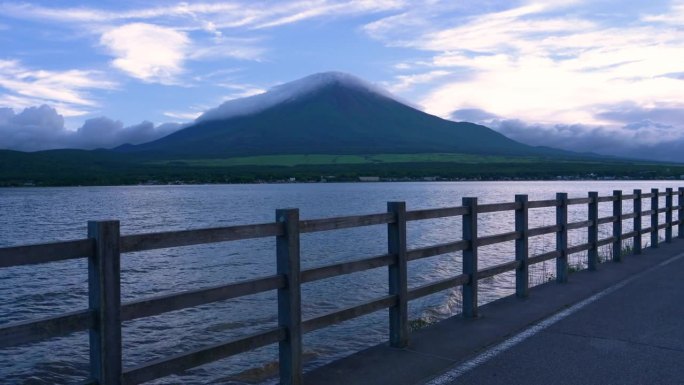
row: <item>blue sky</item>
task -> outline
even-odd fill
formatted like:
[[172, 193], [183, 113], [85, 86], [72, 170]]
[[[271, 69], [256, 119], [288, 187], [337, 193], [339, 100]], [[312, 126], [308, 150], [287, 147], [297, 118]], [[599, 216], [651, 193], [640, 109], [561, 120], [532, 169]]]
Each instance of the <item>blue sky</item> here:
[[427, 112], [446, 118], [479, 122], [526, 143], [602, 153], [684, 159], [684, 117], [684, 0], [662, 0], [630, 2], [613, 0], [483, 1], [326, 0], [181, 2], [163, 1], [56, 1], [0, 2], [0, 148], [31, 150], [61, 147], [92, 148], [153, 139], [178, 128], [167, 123], [192, 121], [200, 113], [230, 99], [256, 94], [276, 85], [317, 72], [333, 70], [349, 72], [382, 87]]

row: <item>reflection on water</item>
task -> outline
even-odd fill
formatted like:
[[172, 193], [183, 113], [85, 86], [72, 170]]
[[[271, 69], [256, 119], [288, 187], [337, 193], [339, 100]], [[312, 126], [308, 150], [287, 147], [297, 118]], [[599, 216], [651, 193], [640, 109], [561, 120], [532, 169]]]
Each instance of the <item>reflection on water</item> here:
[[[0, 246], [73, 239], [85, 237], [87, 220], [120, 219], [123, 234], [221, 226], [273, 221], [275, 208], [299, 207], [303, 219], [384, 212], [387, 201], [406, 201], [409, 210], [460, 205], [462, 196], [477, 196], [480, 203], [512, 201], [515, 194], [528, 193], [530, 200], [555, 198], [555, 192], [568, 192], [570, 197], [585, 197], [590, 189], [608, 196], [615, 188], [624, 190], [677, 187], [668, 182], [623, 181], [619, 182], [513, 182], [405, 183], [173, 186], [0, 189]], [[275, 273], [274, 239], [261, 239], [133, 253], [122, 256], [122, 296], [124, 301], [231, 282]], [[275, 293], [263, 293], [123, 323], [124, 363], [126, 367], [274, 327], [277, 322]], [[0, 325], [87, 307], [87, 265], [83, 259], [0, 270]], [[0, 384], [48, 384], [74, 382], [87, 376], [88, 333], [77, 333], [70, 336], [0, 351]], [[304, 335], [305, 364], [308, 369], [388, 339], [387, 311], [381, 311]], [[301, 235], [302, 266], [306, 268], [386, 253], [387, 239], [385, 226], [368, 227]], [[305, 284], [301, 295], [305, 319], [387, 294], [386, 267]], [[277, 372], [275, 345], [186, 371], [183, 375], [156, 380], [155, 384], [231, 384], [258, 383]], [[461, 239], [461, 218], [444, 218], [408, 223], [408, 248], [424, 247]], [[410, 318], [430, 323], [458, 313], [461, 306], [461, 288], [455, 288], [410, 302]], [[452, 253], [409, 263], [409, 284], [411, 288], [461, 273], [461, 253]], [[485, 303], [514, 292], [514, 274], [510, 272], [480, 282], [480, 303]], [[513, 212], [481, 214], [478, 225], [480, 236], [513, 231]], [[514, 241], [480, 248], [480, 268], [514, 259]], [[531, 266], [531, 284], [536, 285], [554, 279], [555, 261]], [[556, 249], [554, 234], [530, 238], [530, 256]], [[555, 209], [531, 209], [530, 228], [555, 224]], [[586, 205], [570, 206], [569, 221], [586, 220]], [[586, 242], [586, 229], [569, 232], [569, 245]], [[569, 256], [572, 268], [586, 266], [586, 252]], [[611, 203], [601, 203], [599, 216], [611, 216]], [[601, 238], [612, 235], [610, 225], [600, 226]], [[624, 221], [623, 232], [631, 231], [631, 221]], [[631, 212], [631, 201], [625, 201], [624, 213]], [[643, 200], [643, 210], [649, 210], [651, 200]]]

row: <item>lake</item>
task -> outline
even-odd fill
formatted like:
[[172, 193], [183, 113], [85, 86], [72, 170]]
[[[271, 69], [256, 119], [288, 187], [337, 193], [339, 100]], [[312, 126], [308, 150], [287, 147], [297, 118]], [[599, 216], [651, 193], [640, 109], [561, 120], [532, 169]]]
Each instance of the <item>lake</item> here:
[[[386, 212], [386, 201], [407, 201], [407, 210], [460, 206], [462, 197], [477, 196], [480, 203], [512, 202], [515, 194], [529, 194], [530, 200], [555, 198], [555, 192], [567, 192], [570, 197], [586, 197], [589, 190], [608, 196], [616, 188], [629, 195], [633, 189], [677, 188], [679, 181], [560, 181], [528, 182], [491, 182], [340, 183], [42, 188], [0, 189], [0, 247], [85, 238], [87, 220], [120, 219], [122, 234], [236, 225], [274, 221], [276, 208], [298, 207], [302, 219]], [[275, 239], [261, 239], [131, 253], [122, 255], [122, 298], [124, 302], [144, 297], [216, 285], [275, 273]], [[126, 322], [123, 327], [124, 363], [126, 367], [274, 327], [277, 323], [276, 296], [275, 291]], [[0, 269], [0, 325], [87, 308], [87, 263], [83, 259], [39, 265]], [[86, 332], [28, 345], [0, 350], [0, 384], [49, 384], [74, 382], [87, 377], [88, 337]], [[381, 311], [304, 335], [305, 366], [306, 370], [387, 340], [387, 311]], [[387, 253], [387, 226], [368, 227], [301, 235], [302, 267], [305, 268]], [[302, 292], [304, 319], [387, 294], [387, 268], [381, 268], [306, 284]], [[152, 382], [159, 384], [236, 384], [269, 382], [277, 359], [277, 347], [270, 346]], [[461, 217], [409, 222], [407, 231], [409, 249], [461, 239]], [[461, 253], [452, 253], [409, 263], [409, 288], [461, 273]], [[460, 312], [460, 287], [410, 302], [410, 319], [433, 322]], [[514, 293], [514, 274], [510, 272], [480, 282], [481, 304]], [[479, 236], [514, 231], [513, 212], [480, 214]], [[480, 248], [480, 268], [513, 260], [514, 242], [509, 242]], [[555, 261], [531, 267], [531, 284], [539, 284], [554, 278]], [[555, 209], [530, 209], [530, 227], [555, 224]], [[554, 235], [530, 238], [530, 256], [555, 249]], [[586, 220], [586, 204], [569, 208], [569, 221]], [[569, 245], [586, 242], [586, 229], [569, 232]], [[572, 267], [582, 268], [586, 263], [586, 254], [579, 253], [568, 258]], [[601, 203], [599, 217], [612, 215], [611, 203]], [[610, 225], [600, 225], [601, 238], [612, 235]], [[624, 201], [624, 213], [631, 212], [631, 201]], [[623, 232], [631, 231], [631, 221], [624, 221]], [[643, 210], [650, 209], [650, 199], [643, 199]]]

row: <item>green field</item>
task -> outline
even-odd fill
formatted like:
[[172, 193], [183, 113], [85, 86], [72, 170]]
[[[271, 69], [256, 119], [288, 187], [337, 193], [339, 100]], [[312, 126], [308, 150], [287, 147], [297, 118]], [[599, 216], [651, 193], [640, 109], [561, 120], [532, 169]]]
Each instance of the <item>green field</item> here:
[[540, 161], [540, 158], [530, 157], [482, 156], [480, 155], [460, 154], [438, 153], [434, 154], [390, 154], [356, 155], [301, 154], [289, 155], [276, 155], [241, 157], [218, 159], [181, 159], [147, 162], [152, 165], [179, 165], [195, 167], [222, 167], [245, 166], [280, 166], [291, 167], [305, 165], [344, 165], [390, 163], [447, 163], [476, 164], [509, 163], [513, 161], [517, 163], [531, 163]]
[[480, 180], [523, 179], [585, 179], [608, 178], [652, 179], [679, 179], [684, 173], [684, 165], [637, 161], [588, 158], [493, 156], [439, 153], [427, 154], [322, 155], [281, 155], [210, 159], [166, 159], [159, 157], [153, 159], [108, 151], [59, 150], [28, 153], [0, 150], [0, 186], [124, 185], [143, 183], [242, 183], [291, 180], [304, 181], [358, 181], [360, 176], [377, 176], [386, 180], [421, 180], [426, 177], [448, 180], [474, 179]]

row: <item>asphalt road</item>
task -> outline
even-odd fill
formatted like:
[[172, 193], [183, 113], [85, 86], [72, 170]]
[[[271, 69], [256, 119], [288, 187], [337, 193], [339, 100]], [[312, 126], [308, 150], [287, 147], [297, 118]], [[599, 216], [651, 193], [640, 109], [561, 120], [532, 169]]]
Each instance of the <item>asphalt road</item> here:
[[598, 271], [583, 271], [571, 274], [567, 283], [559, 284], [552, 282], [533, 288], [528, 298], [506, 297], [480, 307], [480, 317], [472, 320], [457, 316], [412, 333], [409, 347], [400, 349], [381, 344], [305, 373], [304, 384], [309, 385], [416, 385], [487, 384], [684, 384], [684, 240], [676, 240], [671, 244], [663, 244], [657, 249], [645, 249], [643, 255], [627, 255], [622, 263], [609, 262], [599, 265]]
[[479, 354], [480, 358], [473, 359], [457, 364], [445, 373], [428, 382], [432, 385], [461, 384], [582, 384], [684, 384], [684, 258], [678, 258], [672, 262], [654, 268], [648, 271], [525, 339], [513, 336], [499, 346]]

